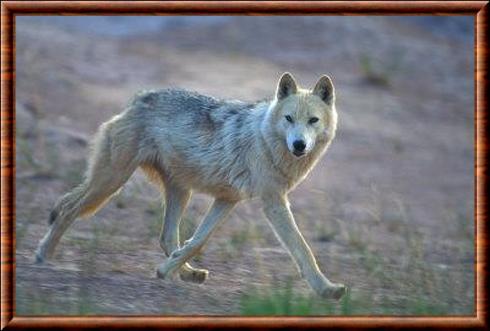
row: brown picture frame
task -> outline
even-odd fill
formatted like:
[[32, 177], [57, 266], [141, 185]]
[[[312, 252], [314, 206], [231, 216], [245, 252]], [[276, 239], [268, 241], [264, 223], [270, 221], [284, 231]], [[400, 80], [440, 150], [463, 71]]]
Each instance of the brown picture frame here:
[[[461, 328], [488, 328], [487, 303], [487, 233], [487, 207], [485, 195], [487, 167], [487, 145], [485, 133], [487, 128], [487, 97], [485, 93], [488, 86], [488, 1], [170, 1], [166, 2], [142, 1], [2, 1], [1, 6], [1, 297], [1, 329], [52, 328], [70, 328], [74, 329], [91, 328], [164, 328], [215, 327], [222, 328], [245, 327], [270, 328], [308, 328], [339, 327], [368, 328], [387, 327], [410, 328], [414, 327]], [[462, 317], [263, 317], [207, 317], [139, 316], [131, 317], [119, 316], [75, 317], [19, 317], [15, 316], [15, 146], [15, 15], [78, 15], [88, 15], [324, 15], [414, 15], [418, 14], [439, 15], [474, 15], [475, 19], [475, 152], [475, 244], [476, 310], [474, 316]]]

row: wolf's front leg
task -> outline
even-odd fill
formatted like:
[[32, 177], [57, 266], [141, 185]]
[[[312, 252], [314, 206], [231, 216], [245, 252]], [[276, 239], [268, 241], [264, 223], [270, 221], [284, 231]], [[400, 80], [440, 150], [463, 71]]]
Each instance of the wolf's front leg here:
[[237, 202], [233, 202], [221, 200], [215, 200], [210, 210], [198, 227], [191, 239], [187, 240], [182, 247], [172, 252], [167, 261], [159, 266], [157, 272], [158, 277], [163, 278], [167, 278], [172, 277], [175, 272], [187, 261], [200, 251], [213, 232], [222, 221], [224, 221]]
[[339, 299], [346, 292], [346, 287], [342, 284], [331, 283], [321, 272], [316, 262], [314, 255], [299, 230], [295, 222], [289, 207], [289, 202], [285, 196], [275, 196], [268, 196], [263, 198], [264, 207], [264, 211], [274, 231], [279, 239], [288, 250], [291, 255], [298, 266], [302, 275], [313, 289], [322, 297]]

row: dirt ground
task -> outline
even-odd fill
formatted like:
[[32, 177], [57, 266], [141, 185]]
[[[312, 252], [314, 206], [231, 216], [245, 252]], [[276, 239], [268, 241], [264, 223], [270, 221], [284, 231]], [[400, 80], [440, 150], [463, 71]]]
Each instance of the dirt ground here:
[[[473, 111], [473, 21], [469, 18], [323, 17], [145, 18], [57, 18], [17, 17], [16, 30], [16, 311], [18, 315], [61, 314], [183, 314], [226, 315], [287, 313], [291, 314], [414, 315], [474, 314]], [[320, 265], [331, 280], [349, 285], [350, 294], [340, 302], [321, 300], [313, 294], [270, 229], [257, 201], [243, 202], [192, 263], [210, 270], [210, 278], [202, 285], [156, 279], [156, 266], [165, 260], [158, 243], [162, 215], [160, 194], [138, 171], [125, 186], [122, 192], [94, 217], [76, 222], [64, 237], [52, 262], [42, 265], [33, 264], [34, 250], [47, 229], [48, 215], [57, 198], [82, 180], [91, 136], [100, 124], [122, 110], [131, 95], [143, 88], [178, 86], [221, 97], [253, 100], [271, 96], [280, 73], [290, 70], [303, 86], [310, 87], [322, 73], [331, 75], [336, 86], [340, 129], [330, 149], [307, 179], [290, 196], [293, 212]], [[183, 222], [183, 236], [188, 238], [210, 203], [210, 198], [196, 193]]]

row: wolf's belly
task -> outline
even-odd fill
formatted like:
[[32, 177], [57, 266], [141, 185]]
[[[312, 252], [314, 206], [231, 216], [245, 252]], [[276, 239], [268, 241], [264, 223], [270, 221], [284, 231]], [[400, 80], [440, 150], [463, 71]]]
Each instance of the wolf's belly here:
[[223, 178], [211, 173], [206, 173], [201, 169], [192, 169], [181, 167], [180, 169], [176, 168], [172, 169], [171, 174], [172, 180], [181, 186], [194, 191], [210, 195], [214, 197], [229, 200], [241, 200], [249, 198], [253, 195], [248, 185], [245, 185], [231, 181], [230, 178]]

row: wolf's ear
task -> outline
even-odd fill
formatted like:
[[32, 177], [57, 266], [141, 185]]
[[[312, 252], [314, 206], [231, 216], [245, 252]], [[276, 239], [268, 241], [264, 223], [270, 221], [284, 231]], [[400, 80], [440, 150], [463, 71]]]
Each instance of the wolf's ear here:
[[279, 80], [277, 87], [276, 96], [277, 100], [281, 100], [292, 94], [295, 94], [297, 91], [297, 86], [296, 82], [293, 77], [289, 72], [285, 72], [281, 77]]
[[323, 75], [318, 81], [315, 86], [312, 93], [320, 97], [324, 102], [328, 104], [332, 104], [334, 102], [335, 98], [335, 90], [332, 81], [329, 76]]

